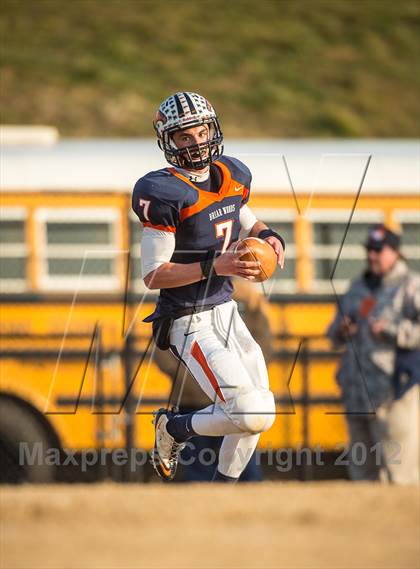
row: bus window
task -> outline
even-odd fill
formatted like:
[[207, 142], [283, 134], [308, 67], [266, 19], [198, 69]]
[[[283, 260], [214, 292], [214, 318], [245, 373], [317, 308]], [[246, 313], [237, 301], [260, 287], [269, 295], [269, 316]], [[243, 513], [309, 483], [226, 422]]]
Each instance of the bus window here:
[[0, 288], [1, 292], [23, 292], [28, 288], [27, 283], [27, 255], [26, 232], [26, 211], [22, 208], [3, 208], [1, 212], [0, 223], [0, 240], [1, 244], [0, 253]]
[[[365, 265], [366, 252], [363, 244], [366, 238], [368, 228], [373, 224], [381, 221], [381, 216], [370, 212], [367, 217], [361, 212], [355, 214], [349, 226], [348, 217], [350, 213], [344, 211], [337, 215], [338, 219], [334, 219], [334, 211], [329, 214], [330, 219], [323, 219], [319, 213], [313, 212], [311, 256], [314, 264], [314, 291], [322, 293], [343, 292], [348, 288], [350, 281], [360, 273]], [[333, 279], [334, 290], [331, 283], [332, 275]]]
[[124, 253], [119, 247], [121, 241], [118, 233], [120, 216], [118, 211], [110, 208], [82, 209], [74, 209], [44, 208], [36, 211], [36, 217], [38, 224], [38, 234], [40, 242], [38, 267], [41, 287], [53, 290], [74, 290], [78, 288], [82, 290], [115, 290], [121, 286], [121, 277], [118, 273], [117, 259]]
[[407, 261], [410, 268], [415, 271], [420, 272], [420, 212], [411, 210], [400, 210], [395, 212], [395, 219], [399, 222], [402, 235], [402, 252]]

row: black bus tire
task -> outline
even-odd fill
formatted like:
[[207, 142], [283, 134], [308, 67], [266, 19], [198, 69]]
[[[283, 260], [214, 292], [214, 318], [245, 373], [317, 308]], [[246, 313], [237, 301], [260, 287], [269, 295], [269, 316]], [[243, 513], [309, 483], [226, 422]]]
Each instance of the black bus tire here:
[[[0, 397], [0, 482], [13, 484], [25, 482], [48, 483], [55, 481], [57, 467], [53, 464], [45, 464], [45, 453], [51, 445], [47, 431], [35, 414], [17, 401], [7, 397]], [[35, 460], [31, 460], [31, 455], [35, 456]]]

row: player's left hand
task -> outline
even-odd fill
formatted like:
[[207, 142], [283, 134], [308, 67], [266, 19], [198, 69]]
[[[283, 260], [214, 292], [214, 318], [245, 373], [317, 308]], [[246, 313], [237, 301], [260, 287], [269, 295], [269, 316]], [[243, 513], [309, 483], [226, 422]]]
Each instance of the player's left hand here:
[[282, 246], [281, 242], [275, 237], [274, 236], [270, 236], [265, 239], [273, 248], [274, 249], [277, 256], [277, 262], [281, 269], [285, 268], [284, 267], [285, 258], [285, 253]]

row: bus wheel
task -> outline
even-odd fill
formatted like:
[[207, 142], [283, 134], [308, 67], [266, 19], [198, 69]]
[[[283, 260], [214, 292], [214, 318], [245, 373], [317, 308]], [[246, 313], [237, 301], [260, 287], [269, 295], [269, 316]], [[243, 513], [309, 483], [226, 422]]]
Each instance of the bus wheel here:
[[0, 483], [16, 484], [24, 482], [47, 483], [55, 481], [56, 465], [45, 464], [45, 453], [51, 445], [47, 432], [34, 413], [16, 401], [6, 397], [0, 397]]

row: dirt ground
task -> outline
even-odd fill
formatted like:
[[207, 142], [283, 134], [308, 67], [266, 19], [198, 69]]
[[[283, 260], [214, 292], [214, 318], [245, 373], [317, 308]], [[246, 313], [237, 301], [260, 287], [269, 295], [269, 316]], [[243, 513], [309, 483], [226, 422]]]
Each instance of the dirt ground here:
[[45, 569], [52, 568], [75, 569], [164, 569], [221, 568], [272, 569], [417, 568], [419, 561], [419, 495], [417, 487], [390, 487], [374, 484], [328, 483], [289, 483], [244, 484], [235, 486], [201, 484], [185, 485], [170, 484], [130, 485], [113, 484], [0, 487], [2, 525], [0, 554], [2, 569]]

